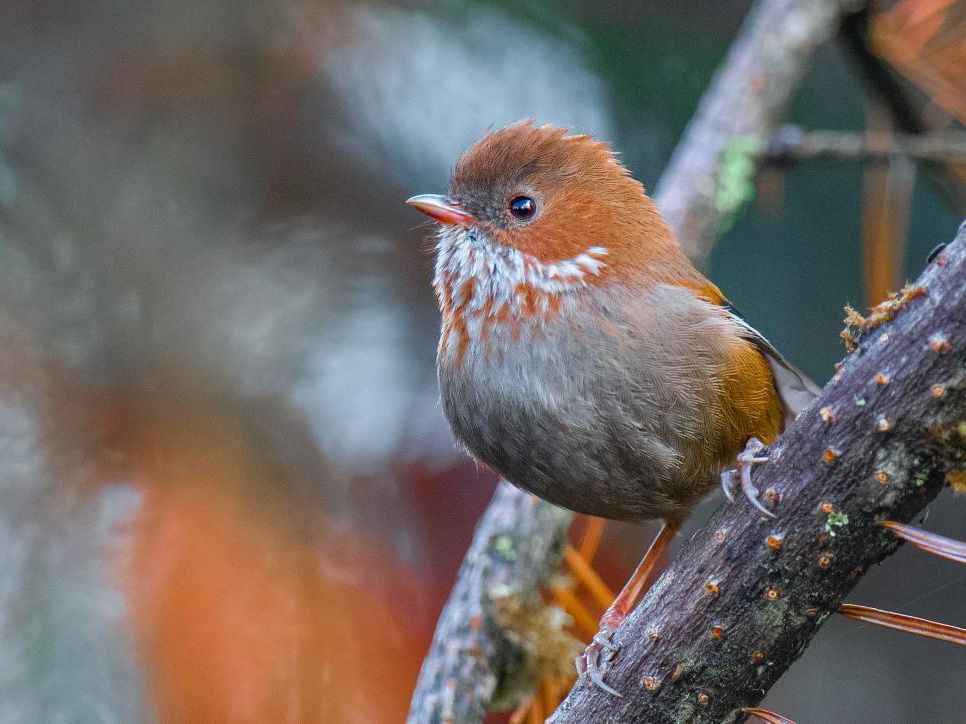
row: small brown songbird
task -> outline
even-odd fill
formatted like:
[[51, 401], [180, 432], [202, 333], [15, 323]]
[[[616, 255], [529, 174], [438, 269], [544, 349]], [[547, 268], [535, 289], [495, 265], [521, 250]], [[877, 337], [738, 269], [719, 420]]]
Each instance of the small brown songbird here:
[[603, 688], [616, 694], [601, 678], [601, 655], [612, 656], [616, 648], [610, 637], [629, 612], [661, 552], [698, 501], [720, 481], [728, 495], [734, 476], [753, 505], [765, 514], [773, 515], [758, 499], [750, 478], [751, 465], [766, 459], [758, 455], [814, 397], [819, 389], [739, 315], [720, 290], [689, 263], [651, 199], [604, 142], [525, 121], [485, 135], [459, 159], [448, 195], [415, 195], [407, 203], [440, 222], [434, 285], [443, 315], [437, 372], [445, 414], [455, 434], [472, 455], [521, 488], [558, 505], [586, 514], [627, 521], [665, 520], [664, 529], [601, 622], [601, 630], [578, 662], [578, 670]]

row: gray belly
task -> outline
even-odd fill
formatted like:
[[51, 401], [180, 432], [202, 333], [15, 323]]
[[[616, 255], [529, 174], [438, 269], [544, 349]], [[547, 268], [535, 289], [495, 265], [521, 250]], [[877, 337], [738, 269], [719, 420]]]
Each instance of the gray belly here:
[[[475, 457], [516, 485], [558, 505], [582, 513], [627, 521], [686, 516], [696, 494], [694, 482], [681, 480], [681, 453], [674, 447], [673, 418], [694, 411], [660, 410], [667, 403], [657, 399], [660, 385], [649, 379], [643, 367], [610, 358], [606, 346], [593, 354], [569, 341], [540, 339], [509, 346], [510, 352], [495, 360], [471, 353], [458, 368], [440, 358], [439, 380], [444, 412], [456, 436]], [[708, 487], [701, 480], [700, 493]]]

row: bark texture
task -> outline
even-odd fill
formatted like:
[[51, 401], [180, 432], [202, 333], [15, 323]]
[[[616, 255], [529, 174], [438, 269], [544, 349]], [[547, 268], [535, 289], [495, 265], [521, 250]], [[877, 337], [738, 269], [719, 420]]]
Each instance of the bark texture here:
[[531, 598], [539, 603], [539, 589], [545, 577], [559, 568], [562, 546], [573, 514], [526, 494], [504, 482], [499, 486], [477, 528], [470, 548], [461, 566], [451, 595], [440, 616], [429, 653], [423, 665], [411, 705], [408, 721], [413, 723], [482, 721], [502, 682], [508, 686], [535, 685], [534, 672], [521, 676], [528, 655], [515, 637], [504, 629], [493, 602], [498, 598], [515, 595], [525, 607]]
[[876, 523], [886, 520], [909, 522], [939, 493], [948, 475], [966, 467], [966, 223], [955, 240], [927, 267], [904, 304], [896, 305], [895, 318], [865, 332], [817, 403], [803, 414], [770, 451], [770, 460], [753, 475], [758, 490], [777, 492], [776, 519], [760, 517], [748, 504], [724, 505], [687, 544], [614, 637], [621, 649], [604, 679], [623, 694], [622, 699], [579, 683], [557, 711], [554, 722], [730, 722], [744, 719], [739, 709], [754, 705], [800, 655], [825, 618], [834, 612], [864, 572], [898, 548], [897, 538]]
[[722, 164], [722, 158], [727, 152], [755, 154], [772, 134], [817, 47], [834, 37], [844, 14], [865, 4], [854, 0], [763, 0], [752, 9], [726, 59], [703, 98], [656, 189], [655, 199], [677, 235], [685, 253], [700, 266], [705, 264], [716, 238], [749, 197], [739, 186], [751, 184], [751, 178], [733, 178], [730, 164]]

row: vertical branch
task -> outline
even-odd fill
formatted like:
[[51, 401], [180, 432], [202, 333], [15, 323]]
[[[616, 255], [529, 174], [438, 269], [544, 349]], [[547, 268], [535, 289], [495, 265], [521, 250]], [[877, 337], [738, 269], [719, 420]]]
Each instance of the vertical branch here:
[[525, 668], [526, 652], [505, 632], [494, 602], [497, 597], [515, 595], [524, 606], [538, 602], [540, 586], [549, 572], [559, 568], [561, 550], [572, 514], [527, 494], [502, 482], [478, 525], [470, 548], [459, 571], [451, 596], [442, 612], [412, 700], [408, 721], [417, 724], [428, 722], [465, 722], [482, 721], [501, 684], [520, 685], [506, 679]]

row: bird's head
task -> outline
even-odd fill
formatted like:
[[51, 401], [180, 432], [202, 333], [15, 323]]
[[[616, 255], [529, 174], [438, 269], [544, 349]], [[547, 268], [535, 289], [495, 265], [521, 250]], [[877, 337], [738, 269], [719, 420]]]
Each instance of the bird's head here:
[[569, 135], [566, 130], [523, 121], [485, 135], [462, 156], [458, 163], [447, 195], [422, 195], [409, 198], [408, 203], [441, 223], [439, 250], [442, 254], [455, 245], [473, 246], [499, 254], [517, 254], [526, 262], [549, 267], [551, 271], [575, 270], [571, 262], [587, 261], [593, 274], [581, 276], [581, 283], [632, 273], [648, 265], [648, 256], [669, 246], [677, 250], [673, 237], [640, 183], [633, 178], [608, 145], [585, 135]]

